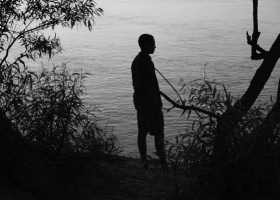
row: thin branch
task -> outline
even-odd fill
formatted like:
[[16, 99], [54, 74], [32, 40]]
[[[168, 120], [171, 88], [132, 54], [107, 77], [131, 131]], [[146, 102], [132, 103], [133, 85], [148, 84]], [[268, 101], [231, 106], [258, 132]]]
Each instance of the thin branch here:
[[160, 91], [160, 94], [169, 102], [174, 106], [168, 110], [170, 110], [176, 107], [177, 108], [181, 109], [182, 111], [183, 109], [183, 113], [186, 113], [184, 112], [188, 110], [192, 110], [208, 115], [217, 119], [221, 118], [220, 117], [219, 115], [209, 111], [196, 107], [192, 105], [191, 106], [181, 105], [177, 103], [167, 96], [167, 95]]
[[[44, 21], [42, 21], [42, 23], [37, 26], [26, 31], [23, 33], [25, 34], [29, 32], [39, 31], [40, 29], [42, 30], [48, 28], [53, 25], [55, 25], [54, 21], [48, 20]], [[65, 14], [64, 14], [57, 19], [54, 20], [59, 21], [65, 17]], [[33, 18], [32, 22], [34, 20]], [[26, 29], [25, 27], [24, 31]]]
[[24, 34], [31, 32], [38, 31], [41, 29], [41, 30], [46, 29], [46, 25], [47, 27], [47, 28], [53, 24], [51, 22], [47, 22], [47, 23], [44, 22], [40, 25], [25, 31]]
[[212, 117], [215, 117], [217, 120], [219, 117], [220, 116], [212, 112], [196, 107], [192, 105], [190, 106], [186, 106], [185, 103], [177, 91], [173, 86], [164, 76], [160, 71], [155, 68], [155, 69], [164, 79], [172, 88], [176, 93], [178, 97], [179, 97], [182, 104], [182, 105], [179, 104], [174, 101], [165, 94], [164, 93], [160, 91], [160, 93], [166, 100], [172, 104], [172, 107], [168, 109], [166, 109], [168, 112], [175, 107], [183, 110], [182, 116], [187, 110], [193, 110], [197, 112], [203, 113]]
[[12, 42], [11, 44], [10, 42], [10, 44], [6, 50], [6, 53], [3, 59], [1, 60], [0, 67], [1, 68], [3, 64], [6, 60], [9, 54], [9, 52], [14, 43], [15, 43], [21, 34], [19, 34]]
[[11, 48], [21, 35], [23, 35], [27, 33], [25, 32], [24, 32], [27, 28], [34, 20], [33, 18], [28, 24], [23, 30], [24, 31], [19, 32], [19, 33], [9, 45], [7, 49], [6, 48], [6, 53], [2, 60], [1, 59], [0, 68], [1, 68], [3, 64], [6, 60], [9, 54], [9, 52]]

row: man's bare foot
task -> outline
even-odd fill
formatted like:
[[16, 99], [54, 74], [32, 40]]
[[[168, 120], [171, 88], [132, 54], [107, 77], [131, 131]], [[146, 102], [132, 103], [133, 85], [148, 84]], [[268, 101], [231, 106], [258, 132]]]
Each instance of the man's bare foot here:
[[144, 162], [142, 162], [142, 168], [146, 170], [148, 170], [148, 162], [146, 161]]

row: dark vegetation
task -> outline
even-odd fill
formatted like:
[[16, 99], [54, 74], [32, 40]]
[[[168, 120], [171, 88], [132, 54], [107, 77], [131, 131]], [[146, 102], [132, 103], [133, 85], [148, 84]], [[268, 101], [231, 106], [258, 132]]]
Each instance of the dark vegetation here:
[[[84, 25], [91, 31], [94, 24], [94, 17], [103, 13], [102, 9], [96, 7], [96, 3], [91, 0], [81, 1], [47, 1], [5, 0], [0, 2], [0, 96], [0, 187], [12, 187], [19, 188], [30, 193], [32, 197], [40, 199], [54, 199], [67, 198], [67, 194], [63, 193], [63, 181], [69, 175], [73, 177], [85, 166], [85, 161], [89, 163], [102, 159], [108, 160], [119, 154], [122, 150], [111, 130], [98, 124], [99, 119], [95, 114], [99, 113], [97, 108], [86, 107], [80, 97], [85, 92], [84, 80], [87, 74], [77, 71], [71, 71], [65, 65], [55, 66], [51, 69], [31, 70], [24, 64], [27, 59], [37, 60], [36, 58], [45, 56], [51, 58], [63, 50], [57, 35], [46, 37], [42, 31], [59, 26], [66, 28], [72, 28], [76, 25]], [[20, 52], [12, 51], [15, 46]]]
[[162, 93], [166, 100], [170, 102], [173, 106], [169, 111], [175, 107], [180, 109], [187, 117], [191, 114], [196, 115], [197, 119], [194, 121], [192, 126], [187, 129], [186, 133], [181, 133], [176, 139], [175, 144], [169, 144], [167, 151], [172, 164], [176, 170], [178, 164], [184, 168], [188, 181], [183, 194], [179, 195], [182, 199], [205, 199], [209, 200], [226, 199], [230, 200], [243, 199], [280, 199], [280, 135], [279, 131], [280, 109], [280, 84], [279, 82], [276, 98], [272, 98], [271, 102], [261, 104], [254, 104], [257, 98], [271, 74], [280, 56], [280, 34], [277, 38], [269, 51], [266, 51], [257, 44], [260, 33], [258, 30], [258, 20], [257, 16], [258, 0], [253, 0], [253, 9], [254, 31], [251, 39], [247, 31], [247, 38], [248, 44], [252, 46], [251, 59], [263, 59], [263, 62], [254, 75], [247, 90], [241, 98], [233, 98], [222, 84], [204, 79], [189, 83], [182, 82], [182, 90], [184, 94], [189, 94], [185, 101], [181, 96], [178, 100], [174, 100]]
[[40, 144], [43, 151], [57, 160], [70, 157], [73, 159], [82, 154], [89, 154], [95, 158], [102, 155], [117, 155], [122, 150], [117, 145], [117, 139], [109, 128], [99, 126], [98, 123], [99, 118], [93, 113], [98, 113], [98, 108], [87, 108], [81, 100], [81, 95], [85, 92], [84, 79], [87, 74], [82, 73], [82, 71], [72, 72], [64, 64], [61, 66], [55, 66], [51, 69], [42, 68], [40, 72], [31, 71], [26, 68], [11, 68], [2, 73], [5, 78], [2, 83], [0, 104], [3, 112], [12, 123], [14, 128], [19, 130], [22, 136], [29, 141], [33, 141], [32, 145]]
[[[214, 151], [218, 123], [217, 119], [212, 116], [194, 110], [186, 112], [185, 117], [191, 115], [197, 117], [184, 133], [180, 133], [176, 138], [175, 142], [167, 142], [167, 154], [172, 170], [175, 174], [184, 169], [187, 179], [186, 185], [183, 188], [183, 193], [179, 197], [190, 199], [258, 199], [260, 196], [268, 199], [277, 199], [279, 188], [279, 170], [278, 166], [280, 153], [279, 144], [279, 127], [277, 126], [267, 142], [263, 134], [267, 133], [271, 126], [262, 127], [277, 100], [273, 97], [270, 102], [254, 105], [242, 118], [235, 127], [226, 158], [218, 163], [213, 153]], [[222, 116], [225, 111], [233, 107], [231, 106], [239, 100], [231, 96], [229, 92], [219, 83], [206, 80], [197, 80], [188, 84], [189, 101], [194, 105], [209, 111], [214, 111], [217, 116]]]

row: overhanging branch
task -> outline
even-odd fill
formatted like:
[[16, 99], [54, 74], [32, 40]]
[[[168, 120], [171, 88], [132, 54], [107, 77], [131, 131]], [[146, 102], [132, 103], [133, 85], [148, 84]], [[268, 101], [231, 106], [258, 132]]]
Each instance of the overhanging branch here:
[[268, 52], [261, 65], [257, 70], [254, 76], [251, 81], [249, 86], [247, 90], [244, 94], [240, 99], [240, 100], [235, 103], [234, 108], [241, 111], [245, 113], [250, 109], [259, 95], [270, 76], [277, 62], [280, 57], [280, 34], [279, 34], [272, 46]]
[[173, 107], [170, 109], [169, 110], [173, 109], [174, 108], [178, 108], [182, 110], [183, 110], [183, 114], [188, 110], [194, 110], [194, 111], [202, 113], [215, 118], [218, 119], [219, 119], [219, 115], [216, 114], [212, 112], [196, 107], [192, 105], [188, 106], [184, 105], [181, 105], [177, 103], [167, 96], [167, 95], [160, 91], [160, 93], [167, 101], [171, 103]]

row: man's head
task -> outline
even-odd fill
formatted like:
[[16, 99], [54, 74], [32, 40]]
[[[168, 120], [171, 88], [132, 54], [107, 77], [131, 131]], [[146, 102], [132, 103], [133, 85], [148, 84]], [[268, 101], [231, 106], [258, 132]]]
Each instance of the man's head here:
[[139, 37], [138, 42], [138, 43], [141, 49], [141, 53], [142, 52], [150, 54], [153, 54], [156, 47], [155, 45], [155, 41], [153, 36], [148, 34], [143, 34]]

